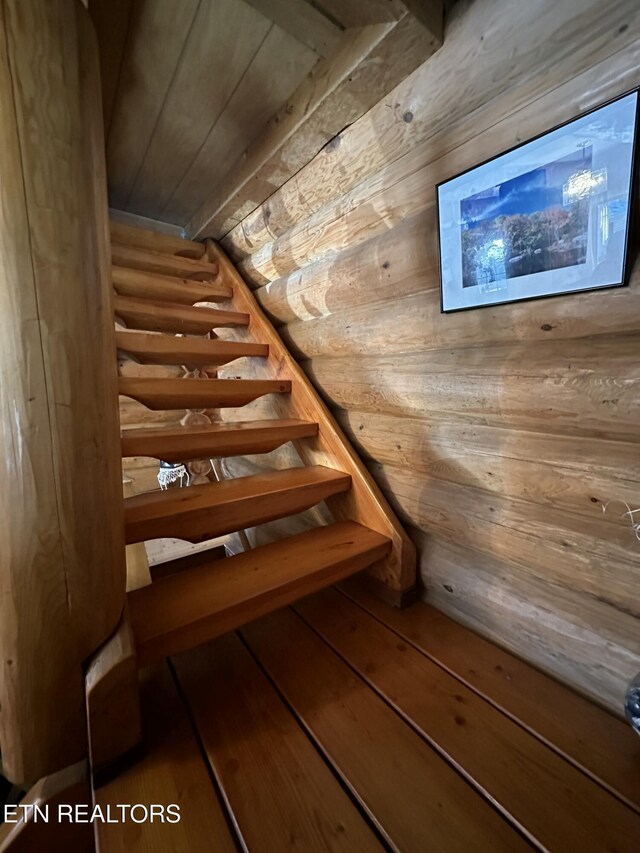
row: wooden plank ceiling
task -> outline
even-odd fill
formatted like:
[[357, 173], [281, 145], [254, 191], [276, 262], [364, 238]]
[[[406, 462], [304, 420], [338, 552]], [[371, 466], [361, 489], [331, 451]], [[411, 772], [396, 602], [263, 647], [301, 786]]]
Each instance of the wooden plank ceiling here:
[[293, 15], [282, 15], [278, 2], [234, 0], [92, 0], [90, 5], [98, 33], [102, 65], [105, 130], [111, 206], [155, 218], [179, 222], [189, 217], [203, 201], [208, 187], [217, 183], [238, 151], [243, 149], [342, 33], [339, 26], [303, 2], [292, 4]]
[[[110, 205], [116, 209], [183, 226], [194, 219], [196, 232], [217, 214], [220, 234], [225, 233], [319, 150], [346, 125], [359, 116], [437, 48], [442, 15], [440, 0], [320, 0], [92, 0], [88, 4], [96, 26], [101, 62]], [[323, 116], [282, 155], [281, 147], [342, 81], [353, 82], [351, 93], [339, 95], [341, 108], [328, 104], [329, 117]], [[386, 53], [372, 54], [402, 21], [403, 27], [390, 45], [398, 61], [385, 62]], [[243, 189], [263, 165], [268, 178], [259, 175], [260, 188]], [[363, 79], [355, 73], [362, 62], [368, 69]], [[425, 19], [425, 8], [434, 20], [432, 28]], [[414, 16], [410, 10], [413, 2], [419, 7]]]

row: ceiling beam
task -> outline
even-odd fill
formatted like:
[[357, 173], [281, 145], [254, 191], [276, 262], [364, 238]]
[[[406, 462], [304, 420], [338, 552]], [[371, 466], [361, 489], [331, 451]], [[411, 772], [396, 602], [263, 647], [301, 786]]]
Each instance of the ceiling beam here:
[[338, 22], [345, 28], [363, 27], [372, 24], [398, 20], [404, 15], [406, 8], [400, 0], [315, 0], [316, 4], [323, 12], [328, 17]]
[[337, 47], [344, 29], [337, 23], [333, 21], [305, 0], [248, 0], [246, 1], [279, 27], [313, 50], [319, 55], [324, 57], [334, 52]]
[[410, 0], [412, 5], [421, 7], [421, 18], [405, 10], [400, 19], [347, 30], [336, 53], [318, 64], [253, 142], [230, 167], [225, 176], [185, 227], [186, 237], [222, 237], [316, 155], [319, 150], [332, 140], [339, 145], [339, 133], [363, 114], [437, 50], [442, 44], [442, 0]]

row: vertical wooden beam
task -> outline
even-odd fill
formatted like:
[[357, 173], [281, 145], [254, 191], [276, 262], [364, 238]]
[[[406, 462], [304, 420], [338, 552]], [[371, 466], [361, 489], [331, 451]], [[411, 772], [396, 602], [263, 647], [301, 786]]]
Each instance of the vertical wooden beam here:
[[3, 546], [0, 559], [0, 741], [5, 771], [13, 782], [38, 779], [85, 757], [87, 749], [84, 707], [83, 661], [112, 634], [121, 616], [125, 593], [125, 577], [115, 349], [111, 295], [107, 201], [97, 48], [88, 15], [80, 0], [5, 0], [0, 6], [0, 365], [0, 517], [3, 523]]

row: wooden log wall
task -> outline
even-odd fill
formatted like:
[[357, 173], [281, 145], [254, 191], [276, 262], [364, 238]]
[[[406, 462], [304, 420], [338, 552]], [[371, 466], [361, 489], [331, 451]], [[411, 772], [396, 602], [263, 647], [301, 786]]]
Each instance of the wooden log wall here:
[[640, 8], [634, 0], [541, 0], [536, 4], [494, 0], [460, 1], [450, 13], [443, 48], [269, 198], [222, 240], [313, 381], [323, 393], [419, 545], [425, 600], [582, 690], [620, 714], [626, 681], [640, 669], [640, 547], [619, 502], [602, 511], [610, 500], [640, 506], [640, 359], [640, 261], [635, 261], [630, 287], [446, 315], [439, 311], [435, 198], [435, 184], [640, 84]]
[[3, 525], [0, 570], [0, 741], [4, 774], [15, 782], [31, 782], [84, 758], [87, 751], [83, 663], [118, 625], [125, 597], [124, 547], [117, 404], [104, 154], [97, 47], [88, 14], [79, 0], [4, 0], [0, 6], [0, 190], [0, 516]]

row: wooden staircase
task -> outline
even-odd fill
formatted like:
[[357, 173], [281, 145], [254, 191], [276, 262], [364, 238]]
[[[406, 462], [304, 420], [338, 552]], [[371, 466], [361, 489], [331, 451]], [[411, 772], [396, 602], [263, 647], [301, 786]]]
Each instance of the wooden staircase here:
[[[223, 560], [200, 561], [195, 568], [170, 569], [149, 585], [128, 594], [130, 620], [139, 665], [191, 648], [366, 568], [370, 584], [389, 601], [400, 605], [413, 590], [415, 579], [415, 549], [369, 475], [304, 374], [291, 357], [242, 280], [218, 247], [181, 240], [111, 223], [116, 340], [120, 362], [119, 393], [153, 410], [216, 410], [241, 407], [265, 395], [272, 395], [274, 419], [121, 430], [122, 456], [149, 457], [174, 463], [267, 453], [290, 441], [297, 447], [303, 466], [192, 486], [143, 493], [125, 499], [125, 531], [128, 544], [167, 536], [197, 542], [284, 518], [326, 501], [336, 522]], [[218, 378], [216, 368], [241, 358], [246, 378]], [[187, 373], [199, 373], [206, 379], [157, 376], [158, 365], [182, 366]], [[241, 339], [223, 340], [215, 336], [220, 328], [240, 329]]]

